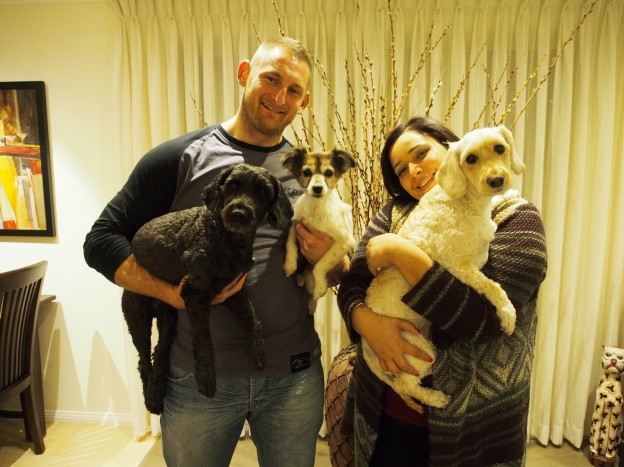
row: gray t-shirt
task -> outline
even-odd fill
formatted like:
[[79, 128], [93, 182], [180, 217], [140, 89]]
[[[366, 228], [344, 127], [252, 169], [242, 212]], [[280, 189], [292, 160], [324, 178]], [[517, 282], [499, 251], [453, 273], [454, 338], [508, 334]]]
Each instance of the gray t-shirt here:
[[[253, 146], [237, 140], [231, 136], [218, 124], [166, 142], [150, 151], [140, 160], [122, 189], [103, 211], [85, 241], [85, 257], [90, 265], [112, 280], [114, 272], [130, 253], [129, 244], [136, 230], [147, 221], [162, 214], [202, 204], [201, 194], [204, 188], [221, 169], [230, 165], [244, 163], [265, 168], [279, 178], [293, 204], [302, 191], [292, 176], [283, 170], [280, 161], [281, 155], [293, 147], [285, 138], [278, 146], [268, 148]], [[309, 296], [304, 288], [297, 286], [294, 277], [285, 277], [283, 269], [287, 229], [279, 232], [265, 220], [259, 225], [254, 244], [254, 264], [248, 275], [244, 286], [262, 325], [267, 362], [264, 370], [259, 371], [250, 367], [246, 352], [246, 339], [244, 329], [236, 316], [224, 305], [211, 306], [211, 331], [215, 352], [216, 373], [218, 377], [243, 377], [282, 374], [306, 368], [321, 355], [319, 338], [314, 328], [314, 318], [307, 311]], [[190, 327], [186, 311], [180, 309], [175, 340], [170, 355], [171, 364], [190, 371], [194, 370]]]

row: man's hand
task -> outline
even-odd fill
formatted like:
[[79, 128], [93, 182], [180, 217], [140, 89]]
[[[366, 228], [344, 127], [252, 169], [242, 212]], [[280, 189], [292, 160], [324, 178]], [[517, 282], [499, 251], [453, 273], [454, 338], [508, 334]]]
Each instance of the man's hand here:
[[231, 296], [239, 292], [242, 288], [246, 279], [247, 275], [246, 273], [242, 273], [238, 276], [222, 290], [219, 294], [215, 296], [211, 302], [212, 305], [223, 303], [226, 300]]
[[301, 254], [305, 257], [308, 262], [313, 265], [317, 263], [329, 249], [335, 241], [332, 238], [320, 232], [312, 227], [302, 218], [297, 223], [295, 227], [297, 240]]
[[[130, 255], [120, 266], [115, 273], [115, 283], [125, 289], [137, 293], [159, 299], [177, 309], [182, 309], [186, 307], [184, 300], [180, 294], [188, 277], [189, 276], [185, 276], [178, 285], [174, 285], [160, 279], [152, 275], [137, 263], [134, 255]], [[211, 304], [220, 304], [228, 298], [241, 290], [247, 276], [247, 273], [241, 273], [216, 296], [212, 300]]]
[[[311, 265], [314, 265], [324, 256], [334, 243], [334, 239], [324, 234], [310, 226], [302, 217], [297, 223], [295, 227], [297, 240], [300, 252]], [[338, 284], [342, 279], [348, 270], [350, 265], [349, 259], [345, 256], [340, 263], [335, 266], [327, 275], [328, 282], [330, 287]]]

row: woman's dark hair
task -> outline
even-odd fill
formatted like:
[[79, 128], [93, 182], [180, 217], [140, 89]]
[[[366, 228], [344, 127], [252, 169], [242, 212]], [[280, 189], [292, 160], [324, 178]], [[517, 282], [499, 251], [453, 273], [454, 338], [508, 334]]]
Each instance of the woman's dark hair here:
[[398, 178], [395, 173], [390, 161], [390, 154], [398, 138], [406, 132], [411, 131], [426, 135], [434, 139], [444, 146], [448, 148], [450, 142], [458, 141], [459, 139], [455, 133], [441, 123], [434, 119], [429, 117], [414, 117], [395, 128], [387, 135], [385, 143], [381, 153], [380, 164], [384, 185], [390, 196], [397, 201], [402, 202], [413, 202], [413, 198], [401, 185]]

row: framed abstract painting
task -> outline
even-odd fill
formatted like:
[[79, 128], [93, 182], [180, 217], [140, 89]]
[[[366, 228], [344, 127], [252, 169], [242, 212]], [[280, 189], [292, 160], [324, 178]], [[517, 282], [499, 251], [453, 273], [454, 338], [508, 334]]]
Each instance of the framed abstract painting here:
[[0, 82], [0, 236], [44, 236], [53, 237], [55, 233], [53, 203], [51, 182], [46, 99], [44, 82], [38, 81], [21, 82]]

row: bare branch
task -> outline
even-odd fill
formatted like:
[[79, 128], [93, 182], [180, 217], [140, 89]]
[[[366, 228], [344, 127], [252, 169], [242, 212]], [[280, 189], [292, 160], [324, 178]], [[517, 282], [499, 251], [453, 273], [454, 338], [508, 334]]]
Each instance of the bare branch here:
[[460, 83], [456, 92], [442, 121], [445, 125], [450, 118], [452, 112], [459, 101], [461, 95], [465, 89], [466, 83], [472, 71], [476, 66], [477, 62], [486, 46], [487, 42], [485, 42], [479, 51], [475, 59], [468, 69]]

